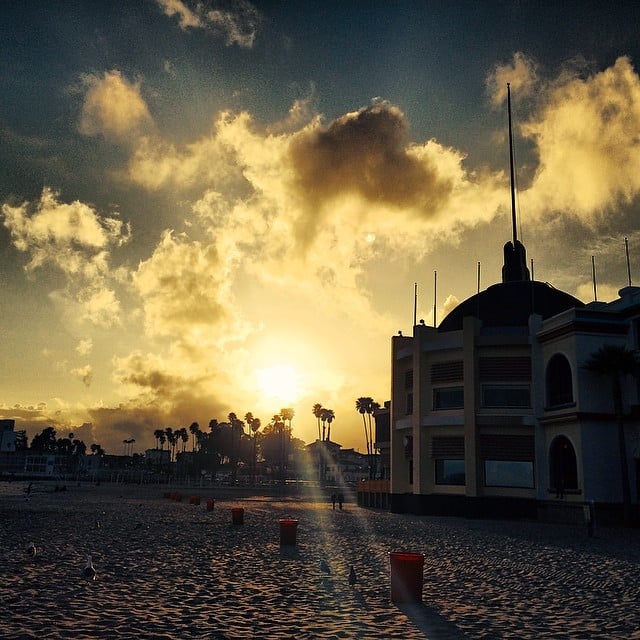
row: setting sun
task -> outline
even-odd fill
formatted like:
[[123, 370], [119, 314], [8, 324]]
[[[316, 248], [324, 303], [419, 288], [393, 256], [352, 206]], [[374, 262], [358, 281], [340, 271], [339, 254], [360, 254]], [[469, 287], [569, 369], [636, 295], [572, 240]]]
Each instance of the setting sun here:
[[281, 404], [285, 405], [294, 403], [299, 398], [301, 385], [301, 376], [292, 366], [284, 364], [274, 366], [261, 369], [256, 373], [258, 386], [264, 401], [272, 402], [277, 405]]

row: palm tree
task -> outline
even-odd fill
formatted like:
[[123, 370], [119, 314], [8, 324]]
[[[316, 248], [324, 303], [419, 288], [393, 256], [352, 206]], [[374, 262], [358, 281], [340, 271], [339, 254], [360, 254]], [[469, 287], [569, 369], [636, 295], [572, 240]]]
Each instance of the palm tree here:
[[105, 453], [104, 449], [99, 444], [93, 443], [90, 447], [92, 454], [102, 457]]
[[261, 422], [259, 418], [255, 418], [251, 412], [247, 412], [245, 415], [245, 421], [248, 427], [253, 435], [253, 454], [252, 467], [253, 483], [255, 486], [256, 478], [257, 450], [257, 433], [261, 425]]
[[186, 444], [187, 444], [189, 440], [189, 436], [186, 427], [181, 427], [178, 431], [178, 435], [182, 442], [182, 453], [184, 453], [186, 449]]
[[[240, 454], [240, 445], [242, 436], [244, 432], [244, 422], [238, 418], [234, 412], [228, 413], [228, 419], [231, 430], [231, 454], [230, 458], [231, 466], [231, 476], [233, 481], [235, 481], [237, 474], [237, 470]], [[237, 445], [236, 442], [236, 434], [237, 436]]]
[[321, 419], [322, 405], [319, 403], [317, 403], [313, 405], [313, 410], [312, 408], [313, 415], [317, 418], [318, 434], [318, 440], [322, 439], [321, 438], [321, 426], [320, 428]]
[[364, 415], [369, 413], [370, 406], [373, 401], [372, 397], [361, 397], [356, 400], [356, 409], [362, 416], [365, 435], [367, 455], [370, 456], [371, 454], [371, 445], [370, 441], [369, 432], [367, 428], [367, 424], [366, 419]]
[[293, 408], [282, 408], [280, 412], [280, 415], [282, 419], [286, 424], [287, 420], [289, 423], [289, 429], [291, 432], [291, 423], [295, 413]]
[[328, 413], [330, 410], [326, 408], [322, 408], [321, 411], [320, 419], [322, 424], [322, 435], [321, 440], [324, 441], [326, 440], [326, 424]]
[[591, 355], [584, 365], [585, 369], [602, 376], [609, 377], [612, 384], [612, 397], [617, 428], [622, 488], [623, 508], [624, 523], [629, 523], [631, 518], [631, 502], [628, 464], [624, 429], [622, 379], [628, 375], [637, 375], [639, 363], [636, 353], [621, 345], [604, 344], [595, 352]]
[[325, 412], [325, 419], [327, 423], [328, 427], [327, 428], [327, 436], [326, 440], [330, 442], [330, 436], [331, 424], [335, 418], [335, 414], [334, 410], [330, 409], [326, 409]]
[[284, 485], [285, 475], [285, 453], [284, 438], [285, 424], [280, 414], [274, 414], [271, 420], [271, 424], [273, 427], [273, 432], [277, 434], [278, 440], [280, 481]]
[[192, 435], [192, 451], [195, 451], [197, 442], [198, 440], [197, 435], [200, 430], [199, 425], [197, 422], [192, 422], [189, 428], [189, 431]]
[[377, 464], [375, 443], [376, 441], [374, 437], [372, 416], [380, 407], [379, 403], [372, 400], [371, 401], [367, 412], [368, 416], [369, 440], [370, 444], [371, 474], [372, 479], [375, 479], [377, 472]]
[[170, 462], [173, 461], [175, 452], [175, 447], [177, 440], [177, 433], [175, 433], [171, 427], [166, 427], [165, 430], [166, 438], [169, 446], [171, 447], [170, 452]]

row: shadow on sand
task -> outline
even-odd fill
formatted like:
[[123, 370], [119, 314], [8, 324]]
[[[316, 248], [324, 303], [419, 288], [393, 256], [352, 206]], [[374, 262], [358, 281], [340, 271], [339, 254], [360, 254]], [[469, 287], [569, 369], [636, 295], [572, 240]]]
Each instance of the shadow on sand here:
[[418, 629], [422, 631], [429, 640], [464, 640], [468, 638], [456, 625], [442, 617], [442, 615], [434, 608], [421, 602], [419, 603], [405, 603], [396, 605]]

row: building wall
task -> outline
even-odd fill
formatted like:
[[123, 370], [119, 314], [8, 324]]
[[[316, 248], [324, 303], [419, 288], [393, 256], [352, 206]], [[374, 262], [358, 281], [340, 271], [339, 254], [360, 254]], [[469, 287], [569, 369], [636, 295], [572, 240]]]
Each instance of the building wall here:
[[[530, 316], [528, 327], [483, 328], [477, 318], [465, 317], [462, 331], [442, 332], [423, 325], [414, 327], [414, 337], [395, 336], [392, 341], [391, 446], [391, 494], [400, 510], [440, 509], [446, 512], [445, 505], [476, 504], [487, 506], [490, 500], [512, 505], [559, 500], [566, 504], [590, 501], [613, 505], [621, 502], [620, 462], [610, 382], [584, 368], [586, 360], [605, 343], [637, 348], [639, 341], [640, 292], [634, 312], [617, 301], [611, 305], [597, 305], [568, 310], [544, 321], [540, 316]], [[634, 474], [640, 458], [640, 425], [633, 423], [626, 425], [628, 458], [633, 501], [639, 499]], [[567, 403], [559, 401], [563, 392], [554, 381], [549, 363], [560, 354], [568, 362], [571, 397]], [[625, 413], [638, 406], [640, 383], [630, 377], [624, 381]], [[464, 483], [441, 484], [437, 480], [446, 468], [458, 469], [461, 450], [464, 461]], [[459, 385], [463, 387], [463, 405], [456, 404]], [[506, 398], [514, 399], [514, 406], [499, 406]], [[456, 377], [458, 362], [462, 362], [462, 377]], [[412, 411], [407, 413], [408, 395], [412, 396]], [[523, 406], [527, 387], [530, 402]], [[453, 406], [437, 406], [439, 402], [451, 402]], [[571, 470], [571, 451], [575, 468]]]

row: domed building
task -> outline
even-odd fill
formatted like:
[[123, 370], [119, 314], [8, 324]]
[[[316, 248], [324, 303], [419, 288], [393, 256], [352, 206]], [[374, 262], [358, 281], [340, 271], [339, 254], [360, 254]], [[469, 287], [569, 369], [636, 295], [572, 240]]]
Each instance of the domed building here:
[[[585, 506], [603, 518], [621, 515], [623, 500], [620, 450], [610, 381], [585, 368], [585, 364], [602, 345], [613, 345], [636, 351], [640, 348], [640, 288], [629, 286], [619, 292], [620, 298], [610, 303], [586, 303], [545, 283], [530, 280], [523, 245], [515, 238], [506, 244], [502, 281], [463, 301], [435, 327], [416, 324], [412, 335], [392, 337], [391, 452], [390, 508], [395, 512], [582, 520]], [[640, 478], [639, 390], [637, 380], [631, 375], [622, 378], [624, 427], [631, 504], [638, 502]]]
[[392, 511], [431, 514], [524, 517], [581, 521], [595, 513], [601, 519], [637, 516], [637, 504], [640, 493], [640, 395], [637, 375], [620, 375], [621, 407], [616, 411], [611, 378], [584, 366], [604, 347], [605, 353], [620, 350], [633, 358], [640, 348], [640, 288], [629, 285], [619, 291], [619, 300], [586, 304], [569, 294], [532, 279], [527, 268], [525, 247], [517, 240], [511, 124], [510, 93], [508, 89], [511, 166], [512, 241], [505, 243], [502, 281], [463, 301], [436, 326], [415, 325], [412, 336], [393, 336], [390, 414], [390, 503]]

